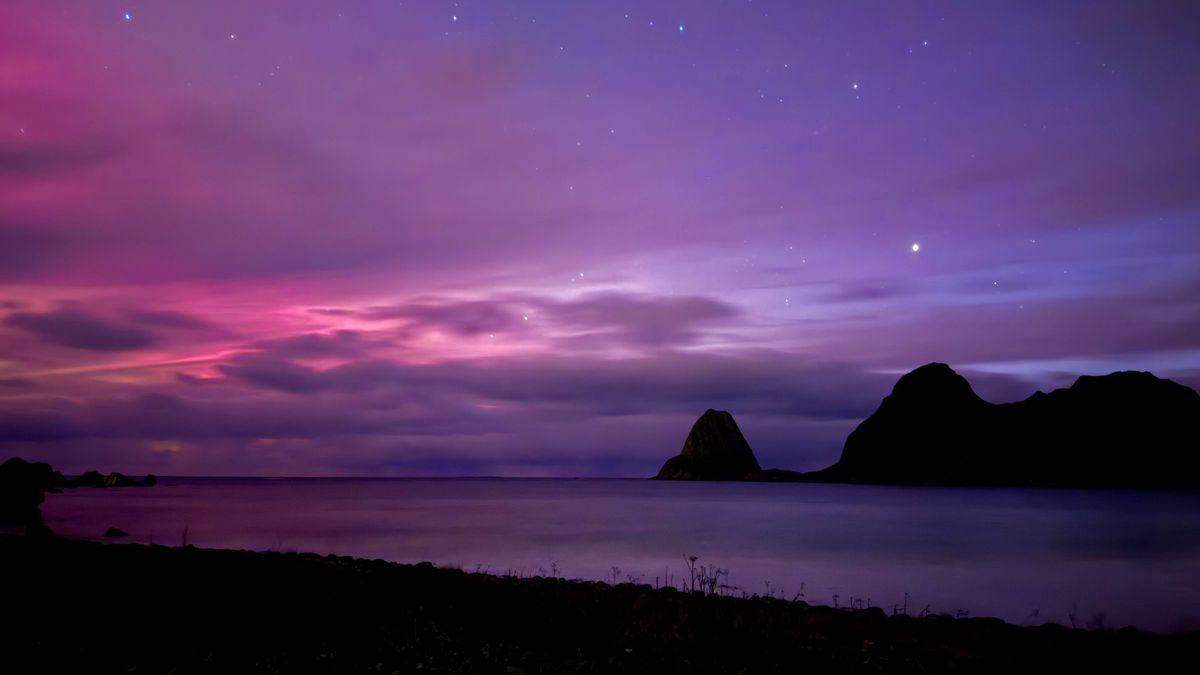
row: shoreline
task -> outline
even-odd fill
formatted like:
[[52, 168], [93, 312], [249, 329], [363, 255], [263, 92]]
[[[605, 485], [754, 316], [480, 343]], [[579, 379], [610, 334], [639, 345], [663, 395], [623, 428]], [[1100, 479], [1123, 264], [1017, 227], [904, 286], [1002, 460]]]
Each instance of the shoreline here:
[[22, 608], [0, 619], [1, 659], [24, 667], [13, 672], [52, 672], [66, 668], [96, 672], [402, 672], [789, 672], [812, 667], [818, 672], [986, 672], [1114, 670], [1173, 671], [1200, 652], [1200, 632], [1166, 636], [1129, 628], [1113, 631], [1070, 629], [1059, 625], [1019, 626], [988, 618], [889, 616], [877, 608], [847, 610], [777, 599], [684, 593], [671, 588], [535, 577], [520, 578], [330, 555], [226, 550], [0, 535], [0, 572], [9, 582], [10, 606]]

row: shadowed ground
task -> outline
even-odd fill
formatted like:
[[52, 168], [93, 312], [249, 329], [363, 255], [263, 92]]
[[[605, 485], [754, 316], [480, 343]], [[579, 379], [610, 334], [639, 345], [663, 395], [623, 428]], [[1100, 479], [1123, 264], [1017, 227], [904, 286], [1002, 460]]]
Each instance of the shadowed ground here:
[[484, 673], [760, 673], [793, 672], [848, 673], [1097, 671], [1166, 672], [1185, 669], [1200, 649], [1200, 634], [1161, 636], [1134, 631], [1090, 632], [1055, 627], [1017, 627], [992, 619], [886, 617], [878, 610], [852, 612], [783, 601], [706, 596], [625, 584], [617, 586], [550, 579], [518, 579], [331, 556], [175, 548], [0, 536], [0, 573], [6, 584], [6, 610], [0, 616], [0, 657], [5, 672], [116, 672], [161, 673], [248, 672], [406, 673], [411, 672]]

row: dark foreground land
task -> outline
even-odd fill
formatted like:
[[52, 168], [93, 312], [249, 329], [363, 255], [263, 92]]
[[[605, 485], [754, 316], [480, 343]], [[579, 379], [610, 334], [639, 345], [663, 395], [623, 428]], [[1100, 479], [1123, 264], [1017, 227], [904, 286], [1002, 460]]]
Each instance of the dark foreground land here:
[[1200, 650], [1200, 634], [1165, 636], [1132, 631], [1090, 632], [1053, 626], [1023, 628], [988, 619], [887, 617], [877, 610], [852, 612], [783, 601], [706, 596], [625, 584], [616, 586], [551, 579], [517, 579], [343, 557], [94, 543], [59, 539], [0, 536], [0, 576], [4, 581], [4, 608], [0, 615], [0, 672], [240, 673], [244, 672], [399, 673], [686, 673], [1149, 672], [1190, 671]]

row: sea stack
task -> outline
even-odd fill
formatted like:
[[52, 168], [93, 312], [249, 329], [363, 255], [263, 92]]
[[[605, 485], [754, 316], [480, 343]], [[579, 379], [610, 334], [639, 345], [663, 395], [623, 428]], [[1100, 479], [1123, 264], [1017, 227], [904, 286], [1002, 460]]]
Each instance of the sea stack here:
[[741, 480], [762, 471], [753, 453], [730, 412], [709, 409], [704, 412], [692, 427], [679, 454], [667, 460], [654, 478], [665, 480]]

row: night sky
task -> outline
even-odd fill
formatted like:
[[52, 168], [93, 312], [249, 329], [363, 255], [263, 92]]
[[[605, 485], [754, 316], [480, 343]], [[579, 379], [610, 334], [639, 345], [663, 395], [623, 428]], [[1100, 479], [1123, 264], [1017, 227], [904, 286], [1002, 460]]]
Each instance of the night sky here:
[[847, 431], [872, 411], [900, 373], [933, 360], [951, 363], [990, 401], [1015, 400], [1083, 374], [1133, 368], [1200, 385], [1200, 6], [1190, 2], [577, 2], [143, 2], [7, 0], [0, 6], [0, 453], [48, 461], [69, 472], [93, 468], [165, 474], [647, 476], [679, 448], [693, 419], [710, 406], [732, 411], [764, 466], [814, 470], [835, 461]]

